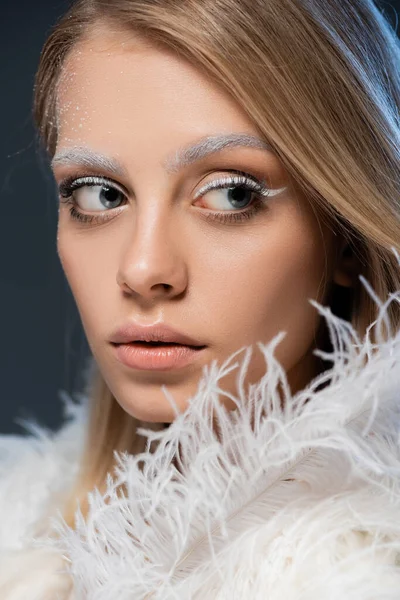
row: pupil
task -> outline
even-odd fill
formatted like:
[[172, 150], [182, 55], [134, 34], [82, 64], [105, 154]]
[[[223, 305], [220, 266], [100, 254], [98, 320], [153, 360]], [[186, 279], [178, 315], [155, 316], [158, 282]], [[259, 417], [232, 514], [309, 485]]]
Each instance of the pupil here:
[[249, 203], [251, 200], [252, 195], [252, 191], [247, 188], [243, 186], [237, 186], [234, 188], [228, 188], [229, 201], [237, 208], [241, 208], [245, 205]]
[[101, 198], [104, 202], [107, 207], [109, 208], [113, 208], [114, 207], [109, 205], [118, 204], [120, 200], [120, 192], [114, 188], [103, 186], [101, 192]]

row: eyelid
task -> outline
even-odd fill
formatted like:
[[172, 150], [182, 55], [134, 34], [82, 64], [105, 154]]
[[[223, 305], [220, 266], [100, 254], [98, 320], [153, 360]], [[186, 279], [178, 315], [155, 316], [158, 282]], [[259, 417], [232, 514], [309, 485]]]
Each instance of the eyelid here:
[[120, 185], [111, 179], [103, 175], [72, 175], [65, 178], [58, 184], [59, 193], [64, 199], [70, 196], [71, 192], [85, 185], [93, 187], [96, 186], [100, 186], [103, 184], [107, 184], [111, 187], [115, 188], [125, 195], [128, 195], [126, 190]]
[[195, 193], [194, 199], [201, 197], [211, 190], [216, 189], [222, 189], [229, 184], [233, 186], [246, 185], [253, 189], [254, 191], [259, 193], [264, 196], [270, 196], [271, 188], [266, 180], [259, 180], [247, 173], [239, 171], [232, 171], [225, 176], [210, 181], [205, 184]]

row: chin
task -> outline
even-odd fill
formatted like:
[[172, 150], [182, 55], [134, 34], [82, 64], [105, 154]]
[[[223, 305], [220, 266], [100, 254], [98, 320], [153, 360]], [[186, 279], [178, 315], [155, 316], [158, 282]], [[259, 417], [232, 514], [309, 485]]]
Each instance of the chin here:
[[[166, 398], [163, 398], [141, 405], [130, 402], [119, 402], [124, 411], [134, 418], [142, 422], [157, 423], [169, 424], [173, 422], [175, 418], [175, 413]], [[182, 406], [178, 408], [182, 411]]]

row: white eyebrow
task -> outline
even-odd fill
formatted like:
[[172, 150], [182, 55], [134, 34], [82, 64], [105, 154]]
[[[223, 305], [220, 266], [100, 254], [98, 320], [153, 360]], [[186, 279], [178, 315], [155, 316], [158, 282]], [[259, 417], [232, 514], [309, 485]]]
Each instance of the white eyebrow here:
[[175, 172], [188, 165], [209, 155], [228, 148], [239, 147], [251, 147], [273, 152], [272, 147], [260, 138], [252, 135], [236, 133], [232, 134], [209, 136], [202, 139], [194, 145], [178, 150], [173, 158], [167, 159], [164, 165], [167, 172], [171, 173]]
[[122, 176], [126, 175], [126, 169], [115, 159], [104, 155], [82, 146], [83, 147], [73, 147], [62, 150], [55, 155], [51, 162], [51, 167], [59, 166], [79, 165], [104, 170], [112, 173], [118, 176]]
[[[228, 148], [241, 147], [251, 147], [261, 149], [265, 151], [273, 152], [273, 148], [267, 143], [260, 138], [252, 135], [236, 133], [234, 134], [218, 135], [205, 137], [193, 145], [177, 150], [174, 156], [168, 158], [163, 164], [165, 170], [169, 173], [174, 173], [186, 166], [209, 155]], [[88, 167], [95, 168], [107, 171], [119, 176], [126, 176], [127, 172], [125, 168], [117, 159], [103, 155], [88, 148], [83, 146], [68, 148], [57, 153], [51, 161], [52, 168], [58, 165], [82, 165]]]

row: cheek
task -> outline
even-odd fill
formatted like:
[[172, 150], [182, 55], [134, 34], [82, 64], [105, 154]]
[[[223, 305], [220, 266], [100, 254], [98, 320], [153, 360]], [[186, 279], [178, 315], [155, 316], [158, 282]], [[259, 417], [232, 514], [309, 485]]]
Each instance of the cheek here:
[[73, 232], [67, 227], [59, 226], [57, 247], [59, 258], [82, 320], [82, 323], [87, 335], [91, 338], [101, 322], [105, 320], [112, 304], [111, 294], [116, 287], [115, 272], [115, 260], [110, 253], [106, 253], [104, 244], [101, 244], [101, 237], [95, 238], [84, 232]]
[[215, 302], [221, 294], [221, 312], [223, 312], [222, 302], [226, 303], [228, 298], [235, 301], [235, 306], [241, 314], [248, 314], [251, 319], [262, 313], [261, 307], [272, 309], [277, 313], [286, 312], [284, 308], [289, 306], [294, 308], [310, 297], [319, 299], [323, 294], [324, 288], [323, 284], [326, 261], [323, 242], [308, 235], [308, 229], [285, 233], [284, 228], [279, 232], [273, 232], [266, 229], [264, 237], [259, 236], [243, 244], [239, 253], [236, 247], [225, 246], [223, 250], [216, 248], [210, 253], [213, 257], [213, 277], [215, 288], [219, 290]]
[[272, 227], [267, 224], [262, 234], [248, 239], [241, 252], [231, 247], [231, 252], [224, 251], [224, 257], [217, 261], [218, 251], [214, 253], [216, 267], [213, 274], [214, 296], [212, 303], [215, 314], [219, 316], [218, 329], [232, 332], [226, 342], [238, 346], [258, 342], [267, 342], [280, 331], [286, 331], [287, 335], [278, 348], [278, 357], [288, 369], [306, 352], [312, 341], [320, 318], [315, 308], [309, 303], [310, 298], [322, 303], [326, 294], [325, 275], [329, 278], [329, 235], [323, 237], [318, 225], [308, 218], [291, 221], [288, 216], [282, 227]]

